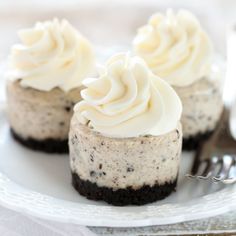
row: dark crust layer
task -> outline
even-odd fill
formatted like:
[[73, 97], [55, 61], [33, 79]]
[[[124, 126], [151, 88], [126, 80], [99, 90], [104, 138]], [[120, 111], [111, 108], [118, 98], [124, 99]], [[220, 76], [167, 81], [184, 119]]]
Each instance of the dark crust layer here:
[[95, 183], [93, 183], [87, 180], [82, 180], [76, 173], [72, 173], [72, 184], [77, 191], [88, 199], [93, 200], [102, 200], [108, 203], [116, 206], [135, 205], [142, 205], [163, 199], [168, 196], [171, 192], [175, 191], [177, 183], [177, 179], [170, 183], [166, 183], [162, 185], [157, 184], [153, 186], [145, 185], [139, 189], [136, 190], [130, 187], [123, 189], [119, 189], [115, 191], [111, 188], [105, 187], [100, 187]]
[[19, 135], [12, 129], [10, 129], [12, 136], [14, 139], [24, 146], [30, 148], [30, 149], [44, 152], [49, 153], [60, 153], [58, 154], [68, 153], [69, 151], [68, 144], [68, 140], [58, 140], [49, 138], [44, 140], [38, 140], [31, 138], [24, 139]]
[[186, 139], [184, 137], [183, 142], [183, 150], [190, 151], [197, 150], [201, 142], [202, 142], [208, 139], [213, 133], [213, 131], [208, 131], [205, 133], [198, 133], [198, 134], [194, 136], [190, 136], [190, 137]]

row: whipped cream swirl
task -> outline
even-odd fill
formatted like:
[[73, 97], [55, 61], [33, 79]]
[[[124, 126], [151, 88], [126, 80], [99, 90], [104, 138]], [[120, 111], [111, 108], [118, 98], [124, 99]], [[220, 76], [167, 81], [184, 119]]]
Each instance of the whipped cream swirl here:
[[52, 21], [48, 21], [36, 23], [34, 28], [19, 31], [19, 36], [21, 40], [21, 44], [14, 45], [12, 48], [9, 62], [10, 66], [9, 73], [7, 73], [7, 77], [14, 80], [20, 79], [22, 87], [31, 87], [39, 90], [48, 91], [56, 87], [60, 88], [64, 91], [68, 91], [81, 85], [84, 78], [93, 74], [95, 69], [95, 57], [92, 47], [88, 41], [65, 20], [60, 21], [56, 19]]
[[180, 10], [175, 14], [172, 10], [168, 10], [166, 15], [158, 13], [151, 17], [147, 25], [139, 29], [138, 33], [133, 42], [134, 49], [135, 53], [144, 59], [154, 74], [158, 75], [172, 85], [177, 86], [187, 86], [204, 77], [209, 75], [211, 67], [213, 50], [212, 48], [212, 44], [207, 35], [194, 15], [186, 10]]
[[106, 136], [117, 137], [136, 137], [142, 135], [161, 135], [170, 132], [176, 128], [181, 116], [182, 108], [181, 101], [173, 89], [164, 81], [153, 74], [148, 68], [145, 62], [140, 57], [132, 57], [125, 53], [121, 53], [112, 57], [106, 64], [99, 78], [88, 78], [83, 83], [87, 88], [81, 91], [82, 101], [77, 104], [74, 109], [75, 115], [80, 123], [89, 125], [90, 127]]

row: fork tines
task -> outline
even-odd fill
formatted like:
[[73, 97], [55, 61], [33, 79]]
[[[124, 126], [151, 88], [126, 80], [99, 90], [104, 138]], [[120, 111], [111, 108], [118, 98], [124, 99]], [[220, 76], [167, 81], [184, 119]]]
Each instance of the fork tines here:
[[236, 156], [232, 155], [225, 155], [221, 156], [214, 156], [210, 159], [199, 162], [199, 164], [198, 168], [193, 169], [192, 173], [190, 174], [185, 175], [190, 178], [194, 178], [202, 180], [212, 180], [215, 182], [221, 182], [225, 184], [231, 184], [235, 182], [236, 182], [235, 173]]

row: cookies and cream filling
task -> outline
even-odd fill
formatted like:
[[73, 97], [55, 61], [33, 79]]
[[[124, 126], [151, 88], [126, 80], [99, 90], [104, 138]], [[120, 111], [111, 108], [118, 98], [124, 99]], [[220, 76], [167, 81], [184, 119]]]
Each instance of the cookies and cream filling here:
[[7, 110], [9, 122], [11, 127], [17, 135], [26, 140], [30, 138], [40, 141], [47, 139], [62, 140], [68, 140], [68, 135], [71, 117], [72, 117], [74, 104], [81, 100], [79, 88], [73, 89], [65, 94], [62, 90], [55, 88], [46, 93], [43, 91], [37, 90], [30, 88], [24, 88], [20, 85], [20, 81], [8, 81], [7, 86], [7, 95], [8, 105]]
[[182, 129], [179, 123], [175, 129], [165, 135], [157, 136], [145, 136], [130, 138], [113, 138], [105, 136], [91, 129], [87, 125], [79, 124], [75, 116], [72, 119], [69, 136], [70, 158], [70, 164], [72, 173], [77, 174], [81, 180], [87, 180], [92, 183], [96, 183], [100, 187], [106, 187], [114, 189], [124, 189], [130, 187], [133, 189], [138, 189], [144, 186], [164, 185], [167, 183], [172, 183], [176, 181], [178, 174], [180, 162], [180, 155], [182, 147]]
[[208, 79], [204, 78], [189, 86], [185, 87], [174, 87], [177, 93], [181, 99], [184, 105], [183, 108], [183, 114], [181, 119], [183, 130], [183, 136], [185, 139], [209, 132], [214, 130], [218, 122], [221, 115], [223, 109], [223, 105], [222, 94], [220, 90], [220, 85], [215, 81], [211, 81]]

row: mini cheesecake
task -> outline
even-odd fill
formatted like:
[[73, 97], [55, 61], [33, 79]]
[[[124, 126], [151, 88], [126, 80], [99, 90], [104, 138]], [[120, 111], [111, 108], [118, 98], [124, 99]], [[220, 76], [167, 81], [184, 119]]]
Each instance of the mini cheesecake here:
[[12, 135], [20, 143], [32, 149], [52, 153], [64, 153], [68, 152], [68, 135], [70, 122], [73, 112], [73, 105], [81, 100], [80, 92], [82, 87], [82, 80], [93, 73], [95, 66], [94, 53], [91, 44], [65, 20], [60, 21], [56, 20], [36, 23], [33, 28], [19, 31], [19, 36], [22, 44], [13, 45], [9, 59], [9, 70], [7, 74], [8, 79], [7, 86], [8, 116]]
[[143, 58], [154, 74], [159, 76], [171, 85], [175, 89], [181, 100], [183, 105], [183, 112], [181, 122], [183, 126], [183, 148], [187, 150], [192, 150], [197, 148], [200, 142], [208, 138], [215, 128], [220, 118], [223, 107], [221, 96], [220, 81], [222, 78], [222, 69], [221, 65], [215, 63], [214, 52], [212, 44], [206, 33], [202, 28], [197, 18], [191, 12], [184, 10], [180, 10], [175, 13], [171, 9], [165, 14], [158, 13], [152, 15], [147, 25], [140, 28], [133, 42], [134, 51], [139, 56]]
[[128, 205], [142, 205], [163, 199], [176, 190], [177, 179], [179, 170], [181, 149], [182, 149], [182, 128], [180, 122], [182, 108], [180, 100], [174, 90], [165, 82], [151, 73], [144, 61], [137, 57], [132, 57], [124, 53], [113, 56], [107, 63], [104, 70], [99, 78], [88, 79], [83, 82], [86, 87], [81, 93], [82, 101], [75, 106], [69, 134], [70, 163], [72, 175], [72, 182], [74, 187], [81, 195], [93, 200], [102, 200], [110, 204], [119, 206]]
[[75, 118], [71, 122], [70, 143], [70, 160], [73, 185], [78, 192], [89, 199], [96, 200], [103, 200], [114, 205], [127, 205], [131, 204], [140, 205], [163, 199], [176, 189], [179, 168], [182, 139], [182, 132], [180, 124], [172, 131], [164, 135], [158, 136], [146, 136], [134, 138], [113, 138], [104, 136], [85, 125], [79, 124]]

